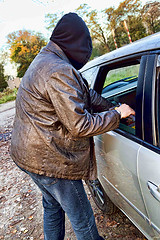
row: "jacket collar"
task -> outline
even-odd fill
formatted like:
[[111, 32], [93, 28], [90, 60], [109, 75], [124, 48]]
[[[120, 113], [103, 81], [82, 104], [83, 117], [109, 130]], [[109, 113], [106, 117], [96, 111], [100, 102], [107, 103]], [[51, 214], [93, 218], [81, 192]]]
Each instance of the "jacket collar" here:
[[46, 50], [48, 50], [54, 53], [60, 57], [62, 59], [68, 62], [69, 63], [71, 62], [69, 60], [63, 51], [57, 44], [50, 40], [46, 46], [46, 48], [45, 46]]

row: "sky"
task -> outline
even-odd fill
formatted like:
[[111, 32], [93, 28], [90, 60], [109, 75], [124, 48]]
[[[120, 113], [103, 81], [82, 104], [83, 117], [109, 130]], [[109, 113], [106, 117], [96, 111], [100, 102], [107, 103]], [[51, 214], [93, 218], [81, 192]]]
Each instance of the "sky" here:
[[[36, 32], [41, 32], [46, 38], [48, 41], [51, 34], [51, 31], [46, 30], [45, 15], [49, 13], [65, 12], [64, 13], [72, 12], [82, 4], [86, 3], [93, 9], [102, 10], [109, 7], [113, 6], [118, 7], [119, 3], [124, 0], [65, 0], [0, 0], [0, 50], [7, 48], [7, 35], [12, 32], [25, 29], [28, 30], [32, 30]], [[144, 4], [149, 0], [141, 0], [142, 4]], [[11, 71], [11, 69], [8, 70]]]

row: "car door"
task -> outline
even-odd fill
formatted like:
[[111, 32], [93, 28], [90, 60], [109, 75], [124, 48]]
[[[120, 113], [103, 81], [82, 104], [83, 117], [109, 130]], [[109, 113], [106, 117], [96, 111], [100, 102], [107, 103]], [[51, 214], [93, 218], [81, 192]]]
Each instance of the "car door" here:
[[[155, 236], [149, 224], [149, 219], [147, 211], [139, 182], [137, 169], [138, 167], [138, 155], [141, 147], [142, 125], [142, 118], [140, 113], [143, 99], [143, 78], [146, 62], [141, 60], [141, 58], [133, 57], [124, 61], [108, 64], [102, 68], [99, 77], [102, 80], [105, 75], [105, 80], [103, 85], [102, 96], [106, 98], [114, 104], [122, 103], [126, 103], [136, 110], [136, 119], [129, 119], [121, 121], [119, 129], [105, 133], [99, 136], [95, 137], [96, 152], [98, 169], [98, 177], [107, 194], [110, 198], [139, 228], [149, 238]], [[98, 92], [98, 78], [95, 86]]]
[[150, 220], [150, 224], [155, 232], [155, 235], [158, 237], [155, 239], [160, 239], [160, 155], [147, 147], [142, 146], [139, 151], [138, 158], [139, 179], [141, 188], [143, 193], [144, 199], [146, 206], [147, 212]]
[[160, 239], [160, 120], [160, 66], [159, 62], [160, 58], [157, 54], [155, 54], [146, 57], [146, 64], [148, 65], [144, 79], [144, 94], [142, 120], [143, 118], [143, 142], [138, 154], [138, 174], [140, 185], [144, 199], [148, 215], [150, 220], [150, 224], [155, 231], [156, 239]]

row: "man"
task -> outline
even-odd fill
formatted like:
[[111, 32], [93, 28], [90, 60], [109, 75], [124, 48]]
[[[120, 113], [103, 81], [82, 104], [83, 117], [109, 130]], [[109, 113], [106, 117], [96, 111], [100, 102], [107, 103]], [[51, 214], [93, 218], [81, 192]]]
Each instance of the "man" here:
[[[78, 240], [98, 240], [103, 238], [99, 236], [96, 226], [93, 212], [83, 187], [82, 180], [97, 179], [96, 162], [94, 152], [93, 136], [100, 134], [118, 127], [120, 119], [135, 113], [128, 105], [123, 104], [115, 110], [107, 111], [112, 105], [93, 90], [89, 90], [87, 85], [78, 71], [90, 58], [92, 50], [92, 43], [88, 28], [82, 19], [76, 13], [70, 13], [63, 16], [58, 23], [53, 31], [49, 42], [37, 56], [31, 64], [24, 76], [18, 91], [16, 102], [16, 112], [12, 136], [11, 149], [12, 158], [19, 167], [31, 176], [34, 181], [39, 187], [43, 195], [44, 219], [44, 236], [45, 240], [60, 240], [64, 239], [65, 231], [65, 212], [68, 216]], [[91, 115], [91, 109], [95, 112]]]

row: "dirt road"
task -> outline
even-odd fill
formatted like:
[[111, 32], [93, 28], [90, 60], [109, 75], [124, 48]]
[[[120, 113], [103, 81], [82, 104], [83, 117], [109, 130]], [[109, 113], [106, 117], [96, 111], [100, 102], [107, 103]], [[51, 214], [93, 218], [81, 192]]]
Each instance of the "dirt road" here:
[[[12, 160], [9, 154], [10, 143], [14, 114], [15, 114], [14, 101], [0, 106], [0, 184], [0, 215], [2, 220], [0, 222], [0, 239], [11, 240], [39, 240], [43, 239], [42, 214], [41, 194], [39, 190], [29, 177], [26, 174], [19, 170]], [[106, 239], [142, 240], [145, 239], [141, 233], [133, 225], [121, 212], [110, 217], [104, 214], [96, 207], [86, 186], [85, 186], [88, 197], [90, 200], [94, 211], [97, 224], [100, 234]], [[70, 222], [66, 216], [66, 235], [65, 240], [77, 240], [74, 234]]]

